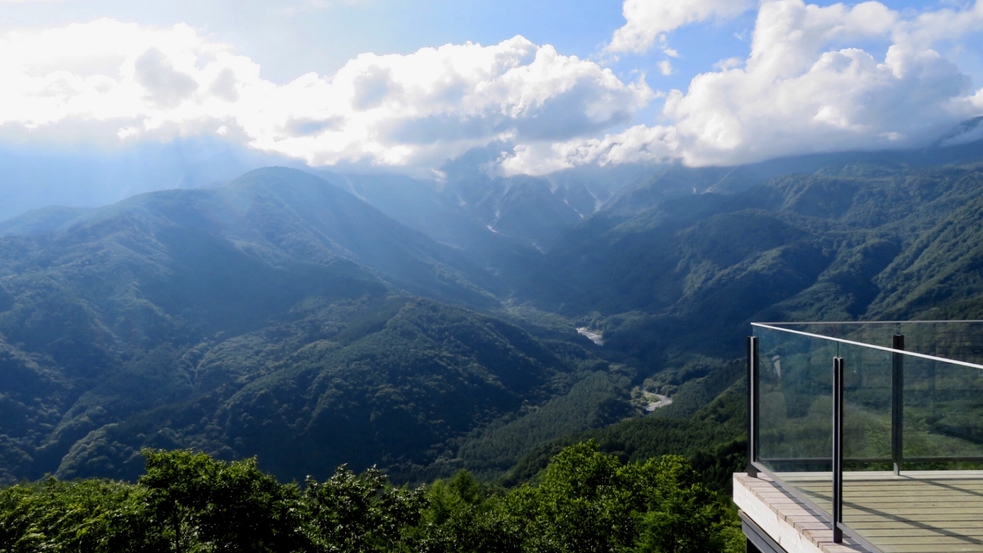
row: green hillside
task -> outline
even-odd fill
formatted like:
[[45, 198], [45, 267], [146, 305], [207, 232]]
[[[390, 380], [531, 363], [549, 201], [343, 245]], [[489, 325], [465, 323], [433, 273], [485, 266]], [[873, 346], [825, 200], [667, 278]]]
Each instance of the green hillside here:
[[546, 254], [548, 269], [539, 280], [548, 284], [529, 296], [529, 300], [594, 325], [605, 334], [605, 345], [662, 368], [675, 355], [698, 352], [728, 357], [741, 355], [741, 340], [751, 320], [843, 320], [924, 317], [947, 304], [979, 296], [981, 291], [972, 236], [981, 227], [978, 206], [983, 171], [975, 165], [932, 168], [854, 164], [820, 169], [814, 173], [786, 175], [732, 194], [708, 193], [664, 200], [636, 214], [598, 213], [571, 231], [563, 243]]
[[[98, 429], [79, 440], [58, 467], [60, 476], [93, 476], [103, 474], [106, 466], [125, 467], [120, 475], [135, 478], [141, 465], [139, 451], [143, 446], [168, 449], [194, 447], [225, 457], [259, 456], [262, 467], [287, 480], [305, 474], [322, 474], [343, 463], [362, 468], [381, 463], [399, 478], [413, 478], [427, 466], [453, 459], [456, 440], [480, 425], [567, 392], [572, 383], [597, 367], [584, 368], [515, 327], [475, 313], [426, 301], [394, 298], [344, 314], [345, 321], [336, 318], [339, 306], [313, 312], [300, 321], [231, 339], [206, 351], [197, 364], [194, 379], [183, 391], [192, 401], [171, 401]], [[129, 380], [103, 386], [87, 394], [76, 404], [100, 411], [135, 383]]]

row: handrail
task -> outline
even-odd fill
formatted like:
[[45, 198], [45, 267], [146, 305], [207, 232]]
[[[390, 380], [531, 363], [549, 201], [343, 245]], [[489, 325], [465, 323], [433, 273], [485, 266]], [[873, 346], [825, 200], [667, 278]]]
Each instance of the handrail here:
[[761, 323], [752, 323], [752, 327], [757, 327], [819, 339], [855, 346], [909, 356], [926, 360], [935, 361], [983, 370], [983, 365], [962, 361], [897, 349], [838, 338], [773, 326]]
[[769, 325], [773, 326], [790, 325], [797, 325], [801, 326], [810, 325], [862, 325], [917, 324], [938, 324], [969, 323], [983, 323], [983, 320], [960, 320], [956, 321], [948, 320], [906, 320], [904, 321], [814, 321], [792, 322], [768, 322], [750, 323], [753, 325]]
[[[983, 456], [916, 456], [912, 457], [903, 457], [904, 463], [928, 463], [951, 462], [983, 462]], [[831, 462], [830, 458], [810, 457], [789, 457], [785, 458], [773, 457], [762, 457], [758, 455], [757, 460], [772, 463], [786, 465], [807, 465], [828, 464]], [[895, 459], [889, 457], [845, 457], [843, 462], [859, 464], [890, 463]]]

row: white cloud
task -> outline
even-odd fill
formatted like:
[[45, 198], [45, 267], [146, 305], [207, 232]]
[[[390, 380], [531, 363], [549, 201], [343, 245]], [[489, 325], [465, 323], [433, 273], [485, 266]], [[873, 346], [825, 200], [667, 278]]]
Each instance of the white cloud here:
[[513, 155], [503, 155], [499, 161], [500, 171], [505, 175], [525, 174], [543, 175], [581, 165], [592, 164], [602, 165], [630, 163], [657, 163], [672, 157], [678, 149], [674, 127], [636, 125], [618, 134], [608, 134], [601, 139], [573, 140], [563, 142], [522, 144], [515, 146]]
[[[920, 30], [922, 17], [910, 22], [881, 4], [872, 1], [849, 8], [841, 4], [825, 7], [804, 4], [801, 0], [779, 0], [761, 4], [750, 54], [743, 68], [724, 69], [694, 77], [686, 94], [674, 92], [666, 103], [662, 116], [676, 123], [681, 159], [692, 164], [735, 163], [797, 153], [911, 145], [930, 139], [946, 127], [976, 114], [970, 98], [973, 93], [970, 79], [926, 43], [918, 45], [902, 38]], [[832, 44], [861, 43], [873, 40], [891, 44], [882, 60], [861, 49], [848, 47], [826, 49]]]
[[[686, 91], [669, 91], [657, 121], [640, 126], [635, 116], [657, 95], [641, 80], [627, 83], [600, 65], [516, 37], [493, 45], [464, 44], [427, 48], [405, 55], [361, 54], [332, 75], [307, 74], [281, 86], [263, 78], [258, 63], [186, 25], [157, 28], [105, 19], [49, 30], [0, 33], [0, 136], [4, 141], [24, 137], [106, 143], [210, 134], [321, 165], [352, 164], [387, 167], [425, 175], [472, 148], [504, 143], [498, 169], [504, 174], [542, 174], [587, 163], [608, 164], [678, 160], [693, 165], [743, 163], [782, 155], [863, 148], [899, 147], [929, 142], [960, 121], [983, 113], [983, 94], [944, 53], [978, 45], [983, 26], [983, 0], [963, 8], [947, 8], [919, 14], [894, 11], [877, 2], [821, 7], [794, 0], [765, 0], [760, 4], [748, 56], [724, 60], [691, 80]], [[657, 34], [686, 22], [731, 14], [714, 2], [642, 3], [625, 2], [628, 27], [645, 19], [635, 12], [664, 13], [651, 40], [666, 54], [658, 69], [665, 73], [680, 69], [673, 52]]]
[[592, 62], [560, 55], [550, 46], [539, 47], [518, 36], [490, 47], [471, 44], [426, 48], [405, 56], [364, 54], [349, 62], [330, 80], [311, 74], [276, 90], [273, 97], [266, 99], [262, 117], [244, 117], [239, 120], [257, 147], [302, 158], [313, 164], [327, 164], [364, 159], [379, 165], [436, 167], [470, 149], [497, 141], [562, 140], [594, 133], [626, 120], [649, 99], [651, 92], [643, 83], [627, 84]]
[[58, 123], [75, 121], [85, 123], [118, 121], [118, 127], [131, 126], [139, 120], [146, 129], [158, 127], [165, 122], [196, 118], [209, 113], [221, 114], [223, 110], [216, 109], [214, 98], [200, 90], [203, 83], [226, 67], [245, 73], [251, 72], [246, 60], [229, 55], [227, 46], [205, 42], [189, 26], [179, 25], [169, 29], [151, 29], [102, 18], [94, 22], [35, 32], [14, 32], [0, 36], [0, 78], [5, 84], [0, 90], [0, 126], [19, 126], [34, 129]]
[[557, 53], [551, 46], [538, 46], [519, 36], [491, 46], [468, 44], [426, 48], [407, 55], [359, 55], [330, 77], [310, 73], [282, 86], [262, 79], [257, 63], [183, 25], [162, 30], [106, 19], [38, 32], [8, 33], [0, 38], [0, 126], [6, 135], [19, 127], [43, 134], [45, 130], [83, 127], [113, 140], [180, 134], [220, 133], [227, 137], [238, 137], [255, 148], [290, 155], [316, 165], [356, 163], [401, 167], [427, 172], [469, 149], [502, 140], [512, 143], [559, 141], [593, 135], [615, 124], [624, 123], [653, 96], [644, 82], [626, 83], [596, 63]]
[[[796, 0], [772, 0], [761, 3], [754, 32], [751, 51], [746, 60], [725, 60], [713, 71], [693, 77], [686, 92], [670, 91], [660, 116], [661, 126], [635, 128], [603, 139], [570, 141], [537, 151], [551, 160], [532, 160], [528, 149], [519, 150], [502, 164], [511, 172], [539, 172], [550, 165], [570, 166], [582, 163], [616, 163], [620, 159], [681, 160], [690, 165], [737, 164], [800, 153], [904, 147], [928, 143], [960, 121], [983, 114], [983, 89], [973, 90], [971, 79], [935, 49], [936, 42], [978, 44], [983, 26], [983, 0], [962, 10], [946, 9], [908, 17], [873, 1], [849, 7], [842, 4], [821, 7]], [[853, 45], [873, 43], [888, 47], [881, 58]], [[609, 155], [609, 148], [618, 148], [620, 158]]]
[[938, 41], [950, 40], [966, 34], [983, 30], [983, 2], [977, 0], [974, 6], [961, 10], [948, 8], [924, 13], [918, 16], [914, 21], [906, 23], [899, 31], [900, 42], [908, 42], [915, 46], [926, 47]]
[[783, 78], [799, 75], [808, 70], [827, 46], [834, 41], [846, 42], [880, 38], [887, 39], [898, 22], [898, 15], [880, 3], [867, 1], [850, 9], [841, 3], [826, 7], [805, 4], [800, 0], [780, 0], [763, 3], [759, 10], [752, 41], [752, 50], [747, 63], [748, 71], [766, 78]]
[[633, 52], [640, 53], [649, 49], [660, 36], [685, 25], [703, 21], [717, 17], [722, 18], [734, 17], [744, 12], [754, 4], [748, 0], [624, 0], [623, 13], [627, 23], [615, 32], [611, 42], [606, 49], [611, 52]]

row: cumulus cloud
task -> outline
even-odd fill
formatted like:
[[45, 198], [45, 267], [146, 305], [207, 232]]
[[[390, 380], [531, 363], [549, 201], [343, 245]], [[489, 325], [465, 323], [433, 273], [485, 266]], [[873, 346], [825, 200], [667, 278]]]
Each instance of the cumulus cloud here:
[[231, 55], [227, 46], [205, 42], [195, 30], [185, 25], [158, 30], [102, 18], [94, 22], [35, 32], [13, 32], [0, 36], [0, 78], [5, 83], [0, 89], [0, 125], [8, 132], [13, 126], [37, 130], [49, 125], [101, 123], [108, 127], [138, 127], [148, 131], [169, 123], [228, 115], [228, 110], [221, 107], [225, 102], [220, 95], [208, 93], [208, 87], [227, 70], [244, 79], [258, 77], [258, 68], [247, 59]]
[[[680, 144], [679, 157], [691, 164], [731, 163], [794, 153], [908, 145], [935, 134], [941, 128], [973, 115], [971, 80], [928, 45], [915, 46], [896, 38], [911, 29], [913, 23], [901, 21], [898, 14], [873, 1], [849, 8], [839, 4], [823, 8], [796, 0], [783, 0], [764, 4], [759, 12], [751, 52], [744, 67], [703, 74], [694, 78], [686, 95], [675, 90], [666, 102], [663, 115], [675, 122]], [[824, 49], [832, 42], [847, 43], [878, 39], [893, 41], [882, 60], [859, 48]]]
[[594, 62], [560, 54], [551, 46], [538, 46], [519, 36], [488, 47], [471, 43], [422, 49], [407, 55], [359, 55], [333, 75], [306, 74], [282, 86], [262, 79], [259, 66], [227, 45], [212, 42], [187, 25], [158, 29], [104, 19], [40, 32], [9, 33], [0, 37], [0, 127], [6, 133], [17, 128], [34, 130], [89, 125], [116, 139], [132, 140], [142, 136], [211, 133], [240, 139], [258, 149], [294, 156], [314, 165], [362, 163], [430, 171], [469, 149], [500, 141], [515, 143], [568, 140], [593, 135], [615, 124], [626, 123], [654, 94], [642, 80], [628, 84]]
[[[470, 149], [503, 144], [497, 170], [505, 174], [543, 174], [585, 164], [613, 164], [680, 160], [691, 165], [744, 163], [783, 155], [836, 150], [900, 147], [932, 142], [958, 122], [983, 114], [983, 94], [945, 53], [978, 44], [983, 27], [983, 2], [919, 13], [897, 12], [878, 2], [821, 7], [798, 0], [763, 0], [759, 6], [749, 54], [723, 60], [690, 81], [688, 89], [654, 93], [642, 79], [630, 83], [596, 62], [566, 55], [518, 36], [495, 45], [452, 44], [401, 55], [361, 54], [332, 75], [307, 74], [283, 85], [265, 80], [256, 62], [186, 25], [157, 28], [105, 19], [53, 29], [0, 34], [0, 138], [26, 137], [106, 143], [212, 134], [318, 165], [351, 164], [391, 168], [426, 176]], [[626, 26], [618, 31], [609, 48], [622, 51], [659, 46], [667, 57], [654, 69], [668, 74], [681, 70], [659, 34], [690, 22], [737, 13], [712, 0], [682, 2], [625, 0]], [[637, 116], [656, 97], [665, 101], [656, 121], [640, 125]]]
[[[561, 55], [549, 46], [537, 46], [520, 36], [491, 47], [469, 44], [426, 48], [408, 55], [359, 55], [329, 79], [310, 74], [275, 90], [260, 118], [239, 120], [257, 147], [302, 158], [318, 165], [365, 159], [377, 164], [395, 166], [438, 166], [472, 148], [499, 141], [560, 140], [586, 135], [628, 120], [635, 111], [645, 105], [652, 93], [643, 82], [626, 84], [595, 63]], [[294, 132], [284, 122], [299, 120], [332, 122], [308, 134]]]
[[[617, 163], [620, 159], [664, 161], [678, 159], [689, 165], [738, 164], [793, 154], [864, 149], [909, 147], [929, 143], [958, 122], [983, 114], [983, 89], [974, 90], [971, 79], [935, 49], [938, 42], [978, 41], [983, 30], [983, 1], [963, 9], [944, 9], [908, 17], [877, 2], [867, 2], [850, 7], [840, 4], [822, 7], [795, 0], [770, 0], [760, 4], [750, 54], [745, 60], [727, 60], [717, 65], [716, 70], [693, 77], [687, 91], [673, 90], [667, 96], [660, 117], [662, 125], [634, 127], [600, 140], [571, 140], [536, 149], [522, 148], [502, 160], [502, 167], [511, 173], [527, 172], [540, 173], [551, 167], [568, 167], [585, 163]], [[857, 46], [874, 43], [887, 48], [880, 58]]]
[[748, 0], [624, 0], [623, 13], [627, 23], [616, 31], [606, 50], [613, 52], [644, 52], [653, 46], [659, 37], [680, 27], [714, 18], [727, 18], [739, 15], [754, 5]]

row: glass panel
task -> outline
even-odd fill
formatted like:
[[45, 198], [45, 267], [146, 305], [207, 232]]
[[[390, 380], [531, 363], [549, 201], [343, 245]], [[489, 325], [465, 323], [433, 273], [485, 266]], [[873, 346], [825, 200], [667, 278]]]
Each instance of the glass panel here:
[[872, 479], [894, 476], [892, 456], [892, 412], [893, 352], [843, 343], [840, 347], [840, 355], [844, 360], [844, 398], [843, 443], [844, 447], [843, 502], [843, 522], [852, 527], [857, 523], [868, 520], [871, 509], [877, 509], [884, 496], [873, 493], [867, 483]]
[[893, 336], [901, 330], [900, 323], [862, 323], [840, 322], [831, 322], [827, 323], [795, 323], [781, 324], [780, 327], [821, 336], [891, 348], [893, 343]]
[[[966, 547], [965, 523], [949, 521], [960, 518], [951, 507], [957, 505], [965, 512], [975, 513], [983, 481], [983, 472], [976, 470], [932, 470], [937, 469], [981, 469], [983, 464], [965, 458], [983, 458], [983, 370], [940, 360], [927, 360], [904, 354], [904, 401], [903, 461], [900, 475], [894, 475], [891, 463], [845, 461], [843, 522], [873, 544], [886, 551], [896, 550], [906, 538], [898, 536], [914, 526], [941, 551], [956, 551]], [[891, 353], [854, 347], [842, 349], [846, 363], [845, 440], [851, 456], [890, 454]], [[851, 368], [855, 355], [864, 359], [858, 376]]]
[[862, 322], [780, 323], [772, 326], [805, 332], [822, 336], [890, 348], [893, 343], [893, 335], [900, 334], [905, 337], [905, 350], [950, 359], [969, 362], [983, 365], [983, 321], [920, 321], [918, 322]]
[[829, 341], [763, 328], [754, 328], [759, 340], [759, 362], [758, 461], [785, 481], [794, 486], [828, 512], [832, 509], [829, 497], [832, 485], [831, 464], [832, 439], [831, 416], [832, 363], [837, 344]]
[[983, 364], [983, 323], [977, 322], [936, 322], [930, 323], [904, 323], [900, 325], [901, 331], [905, 336], [905, 350], [955, 360]]
[[893, 353], [849, 344], [840, 344], [840, 355], [844, 361], [844, 470], [893, 470], [891, 452], [892, 376], [892, 365]]
[[[919, 458], [983, 457], [983, 370], [973, 367], [966, 367], [942, 361], [928, 360], [904, 355], [905, 384], [904, 389], [904, 457], [916, 463]], [[958, 468], [941, 465], [937, 461], [916, 464], [916, 468]], [[977, 463], [972, 468], [980, 468], [981, 464]]]

